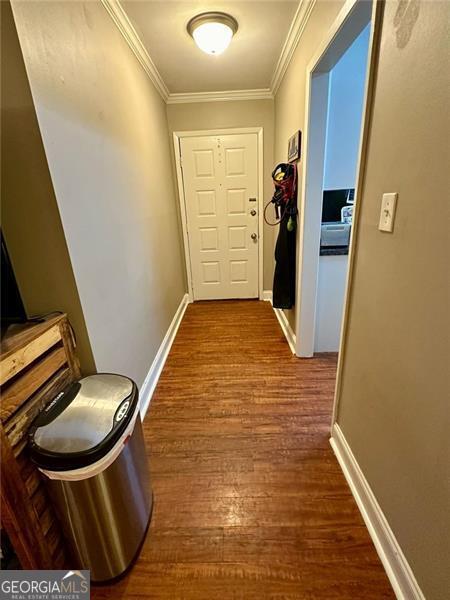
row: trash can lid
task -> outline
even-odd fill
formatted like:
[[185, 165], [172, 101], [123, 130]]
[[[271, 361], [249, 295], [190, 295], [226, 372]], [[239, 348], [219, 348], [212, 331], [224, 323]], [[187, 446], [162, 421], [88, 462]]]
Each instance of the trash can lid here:
[[98, 374], [86, 377], [71, 385], [55, 397], [33, 422], [29, 435], [30, 455], [34, 463], [43, 468], [56, 471], [71, 470], [87, 466], [99, 460], [114, 447], [134, 415], [138, 404], [138, 391], [135, 383], [129, 378], [113, 374]]

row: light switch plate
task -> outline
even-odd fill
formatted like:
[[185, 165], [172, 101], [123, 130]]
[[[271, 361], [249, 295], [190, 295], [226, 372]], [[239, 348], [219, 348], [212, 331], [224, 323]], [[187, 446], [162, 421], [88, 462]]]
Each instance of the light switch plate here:
[[378, 227], [380, 231], [391, 232], [393, 231], [394, 220], [398, 193], [385, 193], [382, 197], [381, 209], [380, 216], [379, 225]]

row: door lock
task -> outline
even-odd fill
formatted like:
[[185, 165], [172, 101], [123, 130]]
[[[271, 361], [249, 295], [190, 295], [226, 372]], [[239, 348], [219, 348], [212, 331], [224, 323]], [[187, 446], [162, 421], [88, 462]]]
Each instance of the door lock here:
[[251, 234], [251, 237], [253, 241], [256, 241], [257, 239], [257, 235], [258, 234], [255, 233]]
[[254, 216], [257, 214], [256, 211], [257, 210], [252, 209], [250, 212], [251, 215]]

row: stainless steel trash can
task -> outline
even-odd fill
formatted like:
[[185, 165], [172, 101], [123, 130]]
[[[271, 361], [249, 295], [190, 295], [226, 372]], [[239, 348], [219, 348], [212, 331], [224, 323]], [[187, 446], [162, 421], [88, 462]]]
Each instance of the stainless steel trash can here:
[[35, 420], [30, 431], [30, 456], [44, 475], [51, 496], [78, 568], [90, 569], [92, 581], [101, 582], [118, 577], [130, 566], [140, 550], [151, 517], [152, 499], [149, 471], [138, 404], [138, 391], [134, 382], [125, 377], [112, 374], [99, 374], [83, 378], [58, 395]]

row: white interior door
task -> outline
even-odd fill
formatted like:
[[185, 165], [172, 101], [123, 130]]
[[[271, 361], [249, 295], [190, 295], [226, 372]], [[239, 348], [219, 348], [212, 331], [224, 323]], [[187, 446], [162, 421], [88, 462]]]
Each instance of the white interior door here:
[[189, 137], [181, 139], [181, 160], [185, 196], [188, 240], [194, 300], [209, 299], [258, 298], [258, 179], [257, 134], [232, 134], [216, 136]]

